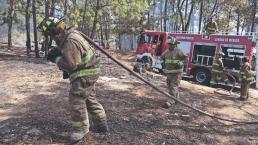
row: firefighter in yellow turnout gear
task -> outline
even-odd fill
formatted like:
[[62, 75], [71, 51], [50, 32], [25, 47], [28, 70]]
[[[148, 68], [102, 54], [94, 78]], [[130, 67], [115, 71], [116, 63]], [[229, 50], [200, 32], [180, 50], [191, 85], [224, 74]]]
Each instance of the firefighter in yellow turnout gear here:
[[[170, 94], [174, 97], [178, 98], [179, 96], [179, 92], [178, 88], [180, 84], [180, 82], [182, 78], [183, 69], [184, 65], [184, 62], [187, 58], [187, 56], [183, 54], [182, 50], [176, 45], [180, 43], [173, 37], [168, 40], [168, 49], [161, 55], [161, 59], [163, 66], [164, 66], [163, 71], [167, 77], [167, 86]], [[165, 101], [164, 107], [167, 108], [168, 108], [175, 102], [171, 99], [166, 102]]]
[[241, 82], [240, 96], [240, 100], [246, 100], [248, 97], [248, 91], [250, 86], [250, 82], [254, 80], [253, 72], [252, 74], [250, 63], [249, 65], [248, 60], [245, 56], [242, 60], [242, 65], [241, 65], [239, 77]]
[[58, 46], [58, 48], [53, 49], [49, 52], [48, 59], [49, 60], [56, 63], [61, 70], [68, 72], [70, 81], [69, 103], [71, 111], [71, 118], [73, 131], [70, 135], [70, 141], [73, 143], [78, 141], [82, 139], [89, 131], [89, 124], [88, 113], [92, 114], [92, 117], [95, 129], [99, 132], [108, 132], [107, 120], [105, 112], [102, 106], [96, 99], [95, 88], [95, 84], [100, 74], [100, 69], [98, 66], [98, 60], [96, 52], [83, 37], [79, 32], [74, 30], [68, 31], [65, 29], [65, 25], [63, 21], [56, 18], [51, 17], [47, 17], [39, 24], [38, 29], [40, 31], [45, 35], [52, 37]]
[[207, 23], [205, 28], [206, 32], [206, 33], [210, 34], [214, 34], [218, 32], [218, 27], [216, 22], [212, 20], [214, 19], [212, 17], [210, 18], [209, 19], [208, 23]]
[[212, 77], [210, 83], [212, 84], [216, 84], [220, 82], [225, 82], [223, 83], [227, 84], [229, 80], [228, 79], [227, 75], [224, 72], [224, 67], [222, 59], [223, 54], [222, 52], [218, 52], [213, 60], [212, 69]]

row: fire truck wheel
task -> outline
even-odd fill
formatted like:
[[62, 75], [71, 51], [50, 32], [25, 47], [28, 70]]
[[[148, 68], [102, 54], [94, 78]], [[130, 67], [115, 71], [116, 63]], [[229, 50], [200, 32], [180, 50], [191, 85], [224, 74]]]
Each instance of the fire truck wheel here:
[[209, 70], [202, 68], [198, 68], [200, 69], [195, 70], [193, 74], [194, 79], [197, 83], [205, 85], [208, 84], [211, 78], [211, 74]]

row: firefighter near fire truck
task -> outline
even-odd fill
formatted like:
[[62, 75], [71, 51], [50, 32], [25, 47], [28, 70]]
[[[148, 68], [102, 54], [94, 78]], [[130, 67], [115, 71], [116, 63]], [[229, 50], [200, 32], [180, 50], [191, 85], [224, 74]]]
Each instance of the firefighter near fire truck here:
[[223, 83], [227, 84], [229, 80], [228, 79], [227, 74], [226, 76], [224, 65], [222, 60], [222, 56], [225, 55], [221, 52], [217, 52], [219, 53], [216, 53], [214, 60], [213, 58], [212, 69], [212, 75], [210, 83], [213, 85], [213, 84], [217, 84], [221, 82], [225, 82]]
[[[167, 85], [169, 92], [169, 94], [176, 98], [179, 98], [179, 92], [178, 88], [180, 84], [180, 82], [182, 78], [184, 63], [186, 61], [187, 57], [177, 45], [179, 42], [174, 37], [170, 37], [172, 38], [168, 41], [168, 49], [161, 55], [161, 59], [163, 71], [167, 78]], [[169, 99], [164, 103], [164, 107], [167, 108], [171, 107], [174, 102], [175, 104], [174, 100]]]
[[218, 28], [217, 23], [212, 19], [214, 18], [210, 17], [207, 24], [206, 25], [205, 30], [207, 34], [214, 34], [218, 32]]
[[95, 129], [98, 132], [106, 132], [108, 131], [106, 114], [102, 106], [96, 99], [95, 88], [95, 84], [100, 74], [100, 69], [98, 66], [98, 59], [96, 51], [91, 46], [84, 38], [79, 31], [71, 30], [66, 30], [65, 24], [62, 20], [52, 17], [46, 17], [38, 26], [38, 30], [46, 36], [51, 36], [58, 46], [59, 47], [50, 51], [47, 58], [52, 62], [57, 64], [60, 69], [68, 72], [70, 81], [69, 105], [71, 112], [71, 117], [72, 131], [69, 135], [70, 142], [72, 143], [80, 141], [89, 131], [89, 126], [88, 111], [92, 116]]
[[247, 100], [248, 98], [249, 93], [248, 92], [250, 86], [250, 82], [254, 80], [253, 74], [251, 70], [251, 66], [248, 62], [248, 58], [246, 57], [245, 56], [242, 60], [242, 64], [240, 69], [239, 78], [241, 83], [240, 94], [240, 98], [238, 99], [243, 100]]

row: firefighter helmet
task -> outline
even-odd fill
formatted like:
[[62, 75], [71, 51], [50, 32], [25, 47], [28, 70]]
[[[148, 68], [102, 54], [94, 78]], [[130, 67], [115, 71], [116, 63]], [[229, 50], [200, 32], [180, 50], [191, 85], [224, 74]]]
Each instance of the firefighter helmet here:
[[41, 32], [45, 35], [49, 36], [53, 36], [57, 34], [58, 30], [63, 29], [65, 29], [65, 24], [63, 20], [64, 19], [60, 19], [53, 17], [47, 17], [45, 18], [44, 18], [42, 22], [39, 24], [37, 28], [39, 32]]
[[180, 42], [179, 43], [175, 37], [170, 37], [170, 39], [168, 41], [169, 44], [174, 45], [181, 43]]

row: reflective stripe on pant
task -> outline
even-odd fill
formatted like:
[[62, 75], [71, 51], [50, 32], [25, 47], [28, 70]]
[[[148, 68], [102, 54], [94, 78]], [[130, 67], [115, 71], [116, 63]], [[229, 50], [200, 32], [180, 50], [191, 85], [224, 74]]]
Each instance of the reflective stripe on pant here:
[[94, 85], [97, 80], [98, 77], [92, 78], [86, 78], [82, 77], [84, 78], [79, 78], [73, 81], [71, 84], [70, 92], [69, 97], [69, 101], [71, 110], [71, 114], [72, 124], [74, 130], [77, 131], [85, 130], [87, 133], [89, 130], [89, 126], [88, 111], [92, 116], [93, 120], [93, 124], [94, 123], [98, 124], [103, 122], [106, 121], [106, 115], [104, 110], [102, 106], [96, 99], [96, 97]]
[[[167, 85], [169, 92], [169, 94], [173, 96], [174, 97], [178, 98], [179, 96], [179, 92], [178, 88], [180, 84], [181, 78], [182, 80], [182, 74], [180, 73], [176, 73], [178, 74], [175, 74], [167, 76]], [[171, 99], [167, 100], [170, 101], [171, 101]]]
[[242, 80], [241, 82], [240, 95], [241, 98], [247, 98], [248, 96], [248, 92], [250, 85], [250, 81]]

